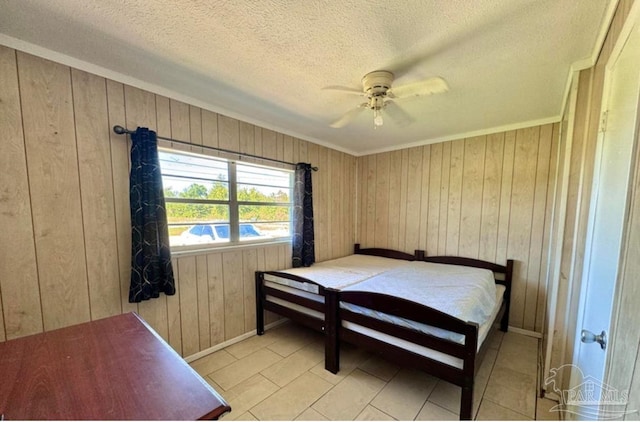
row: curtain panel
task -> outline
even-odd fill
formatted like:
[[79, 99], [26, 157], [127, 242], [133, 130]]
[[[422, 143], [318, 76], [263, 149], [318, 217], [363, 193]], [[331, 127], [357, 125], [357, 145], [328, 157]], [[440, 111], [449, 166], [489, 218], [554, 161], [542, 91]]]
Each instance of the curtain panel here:
[[293, 222], [292, 257], [292, 261], [293, 267], [307, 267], [312, 265], [315, 261], [313, 209], [312, 190], [312, 168], [310, 164], [304, 163], [296, 164], [294, 191]]
[[132, 258], [131, 281], [129, 296], [129, 302], [139, 302], [153, 298], [157, 298], [162, 291], [169, 296], [175, 294], [175, 284], [171, 260], [167, 220], [160, 165], [158, 155], [156, 133], [146, 128], [138, 127], [135, 133], [131, 134], [132, 145], [131, 150], [130, 195], [132, 234]]

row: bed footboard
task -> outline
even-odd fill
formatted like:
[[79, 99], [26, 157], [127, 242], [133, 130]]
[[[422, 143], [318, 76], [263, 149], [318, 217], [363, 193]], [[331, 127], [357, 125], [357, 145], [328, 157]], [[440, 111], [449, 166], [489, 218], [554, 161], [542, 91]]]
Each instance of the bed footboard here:
[[[476, 370], [476, 354], [478, 342], [478, 324], [466, 322], [434, 309], [404, 299], [377, 293], [354, 291], [346, 291], [340, 292], [327, 290], [327, 311], [326, 315], [327, 329], [335, 328], [335, 334], [327, 330], [325, 368], [335, 374], [339, 369], [339, 344], [344, 341], [375, 352], [387, 359], [417, 368], [462, 387], [461, 419], [470, 419], [472, 411], [474, 377]], [[462, 343], [442, 338], [346, 309], [339, 304], [346, 303], [406, 319], [463, 335]]]
[[[325, 310], [324, 297], [324, 288], [316, 283], [305, 278], [290, 274], [272, 271], [256, 271], [255, 275], [256, 291], [256, 331], [258, 335], [264, 334], [264, 311], [271, 311], [320, 332], [324, 332], [325, 328], [324, 317]], [[297, 293], [293, 287], [290, 291], [276, 289], [265, 284], [265, 275], [275, 276], [304, 287], [299, 291], [308, 292], [304, 297]]]
[[[325, 368], [334, 373], [338, 372], [340, 361], [339, 350], [341, 342], [348, 342], [378, 353], [384, 357], [419, 369], [461, 387], [460, 418], [467, 420], [473, 417], [473, 390], [476, 372], [489, 344], [486, 339], [479, 348], [479, 326], [475, 323], [463, 321], [450, 315], [412, 301], [384, 294], [361, 291], [335, 291], [327, 289], [325, 320], [327, 326]], [[505, 285], [503, 301], [488, 332], [487, 339], [498, 326], [505, 332], [508, 326], [513, 260], [508, 260], [506, 266], [473, 259], [447, 256], [443, 257], [422, 257], [424, 261], [489, 269], [494, 273], [495, 283]], [[447, 339], [412, 328], [401, 326], [372, 315], [355, 311], [340, 304], [348, 304], [459, 334], [462, 339], [460, 343], [452, 339]]]

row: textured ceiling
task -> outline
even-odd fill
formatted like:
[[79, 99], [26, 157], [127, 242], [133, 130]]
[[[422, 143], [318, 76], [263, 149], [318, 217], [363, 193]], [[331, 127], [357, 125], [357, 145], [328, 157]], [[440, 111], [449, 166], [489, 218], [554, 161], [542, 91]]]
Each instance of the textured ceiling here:
[[[434, 141], [506, 126], [557, 119], [572, 63], [591, 59], [613, 0], [340, 0], [98, 0], [7, 0], [0, 2], [0, 32], [11, 39], [24, 41], [162, 88], [216, 111], [308, 140], [315, 141], [357, 154]], [[450, 89], [447, 93], [413, 99], [400, 104], [415, 121], [404, 127], [387, 118], [383, 127], [374, 129], [372, 112], [366, 110], [347, 126], [336, 130], [329, 125], [363, 100], [355, 95], [322, 89], [332, 85], [360, 88], [362, 75], [381, 68], [396, 73], [395, 86], [439, 75], [448, 82]]]

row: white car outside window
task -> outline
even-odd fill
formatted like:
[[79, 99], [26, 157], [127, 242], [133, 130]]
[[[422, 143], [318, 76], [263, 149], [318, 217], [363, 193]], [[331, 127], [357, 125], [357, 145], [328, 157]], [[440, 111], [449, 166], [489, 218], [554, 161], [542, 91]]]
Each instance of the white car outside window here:
[[[229, 224], [199, 224], [192, 226], [180, 235], [181, 243], [188, 245], [189, 244], [199, 244], [216, 243], [229, 242]], [[251, 224], [240, 224], [240, 240], [256, 239], [269, 237], [263, 235]]]

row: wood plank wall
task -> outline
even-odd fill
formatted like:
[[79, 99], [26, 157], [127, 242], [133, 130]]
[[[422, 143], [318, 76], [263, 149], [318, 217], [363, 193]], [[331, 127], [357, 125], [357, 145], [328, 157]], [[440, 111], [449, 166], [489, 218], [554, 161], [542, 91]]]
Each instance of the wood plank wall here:
[[113, 133], [111, 127], [117, 123], [132, 128], [145, 125], [163, 136], [191, 142], [195, 145], [215, 146], [282, 160], [311, 162], [321, 169], [313, 175], [316, 225], [316, 254], [319, 261], [346, 255], [352, 252], [354, 237], [354, 201], [355, 157], [126, 85], [11, 49], [0, 46], [0, 171], [0, 246], [0, 341], [136, 310], [184, 357], [253, 330], [255, 326], [253, 272], [257, 269], [281, 269], [289, 266], [291, 253], [289, 244], [244, 248], [174, 258], [178, 291], [176, 295], [136, 304], [128, 303], [131, 240], [128, 192], [128, 173], [129, 147], [127, 138]]
[[357, 240], [365, 246], [387, 247], [404, 250], [424, 249], [430, 255], [458, 255], [502, 263], [509, 259], [516, 259], [510, 325], [538, 332], [543, 331], [546, 296], [546, 266], [559, 128], [558, 124], [540, 126], [361, 157], [357, 159], [358, 169]]

